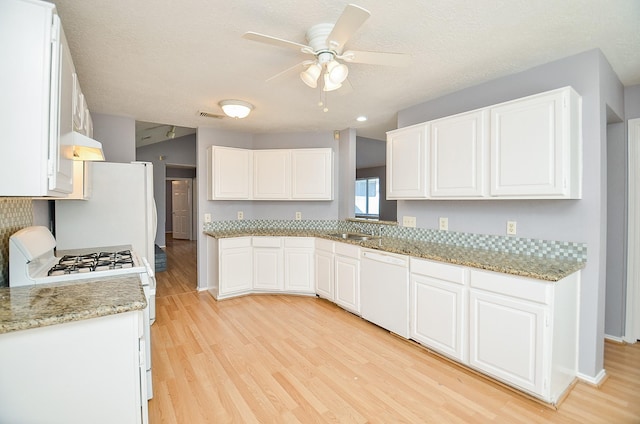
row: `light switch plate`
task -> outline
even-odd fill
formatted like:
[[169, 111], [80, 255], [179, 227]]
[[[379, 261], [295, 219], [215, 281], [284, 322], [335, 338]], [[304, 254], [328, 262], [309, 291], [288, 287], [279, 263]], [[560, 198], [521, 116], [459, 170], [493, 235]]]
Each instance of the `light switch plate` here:
[[405, 227], [416, 227], [416, 217], [408, 216], [403, 216], [402, 225]]
[[210, 213], [206, 213], [204, 216], [204, 221], [205, 223], [209, 223], [212, 222], [212, 217]]

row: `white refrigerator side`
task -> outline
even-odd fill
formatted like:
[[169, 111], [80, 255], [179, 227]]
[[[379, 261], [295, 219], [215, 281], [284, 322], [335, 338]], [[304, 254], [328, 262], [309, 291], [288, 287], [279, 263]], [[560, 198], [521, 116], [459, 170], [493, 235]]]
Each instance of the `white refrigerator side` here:
[[130, 245], [139, 256], [147, 258], [153, 270], [155, 271], [155, 254], [154, 245], [156, 233], [156, 212], [153, 194], [153, 168], [151, 163], [144, 162], [122, 163], [94, 162], [91, 164], [92, 182], [92, 197], [87, 200], [76, 200], [56, 201], [55, 212], [55, 222], [57, 249], [61, 250], [122, 245]]

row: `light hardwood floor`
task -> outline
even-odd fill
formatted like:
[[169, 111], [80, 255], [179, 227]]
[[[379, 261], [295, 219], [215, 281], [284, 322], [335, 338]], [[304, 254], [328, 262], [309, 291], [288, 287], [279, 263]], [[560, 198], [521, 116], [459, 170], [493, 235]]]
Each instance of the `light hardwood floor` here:
[[640, 343], [633, 345], [605, 344], [605, 366], [609, 377], [600, 389], [578, 382], [557, 412], [448, 362], [361, 319], [324, 300], [311, 297], [256, 295], [216, 302], [207, 292], [196, 292], [195, 242], [168, 239], [168, 271], [158, 273], [157, 320], [152, 328], [154, 397], [149, 403], [150, 424], [169, 423], [189, 424], [206, 423], [565, 423], [640, 423]]

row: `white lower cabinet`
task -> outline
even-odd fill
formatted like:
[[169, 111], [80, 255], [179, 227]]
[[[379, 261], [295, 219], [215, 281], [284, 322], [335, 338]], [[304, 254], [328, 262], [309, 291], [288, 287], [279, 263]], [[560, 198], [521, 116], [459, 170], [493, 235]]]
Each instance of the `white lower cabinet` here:
[[252, 241], [253, 251], [253, 289], [260, 291], [282, 291], [283, 287], [283, 256], [282, 241], [280, 237], [253, 237]]
[[545, 309], [543, 305], [471, 289], [470, 297], [471, 305], [471, 330], [470, 335], [471, 357], [471, 365], [489, 374], [511, 383], [523, 389], [539, 394], [543, 393], [543, 348], [545, 336]]
[[470, 278], [469, 355], [470, 366], [544, 400], [551, 403], [556, 403], [575, 378], [577, 373], [577, 354], [579, 273], [575, 273], [557, 282], [547, 282], [486, 271], [471, 270]]
[[410, 286], [411, 312], [411, 338], [426, 346], [463, 363], [468, 364], [467, 323], [467, 292], [468, 270], [462, 267], [413, 258], [410, 262], [411, 270]]
[[350, 311], [360, 315], [360, 248], [353, 245], [342, 243], [337, 243], [335, 247], [335, 295], [334, 300], [336, 304]]
[[288, 237], [284, 239], [284, 290], [288, 292], [299, 293], [315, 293], [314, 276], [314, 238]]
[[315, 241], [315, 261], [314, 265], [315, 281], [315, 285], [316, 295], [334, 302], [335, 297], [334, 292], [335, 281], [334, 274], [334, 242], [318, 238]]
[[253, 258], [251, 242], [252, 237], [242, 237], [238, 238], [219, 239], [219, 272], [218, 291], [219, 297], [226, 297], [233, 294], [236, 295], [250, 292], [253, 287]]
[[0, 334], [0, 423], [25, 423], [106, 424], [119, 423], [148, 424], [148, 412], [143, 331], [143, 311], [131, 311], [112, 315]]

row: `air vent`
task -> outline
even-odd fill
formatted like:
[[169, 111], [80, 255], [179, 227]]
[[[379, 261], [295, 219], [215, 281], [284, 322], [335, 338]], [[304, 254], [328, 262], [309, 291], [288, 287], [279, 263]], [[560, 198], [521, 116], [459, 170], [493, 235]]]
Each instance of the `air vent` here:
[[224, 118], [224, 115], [221, 115], [209, 112], [201, 111], [199, 111], [199, 116], [204, 117], [217, 119], [221, 119]]

